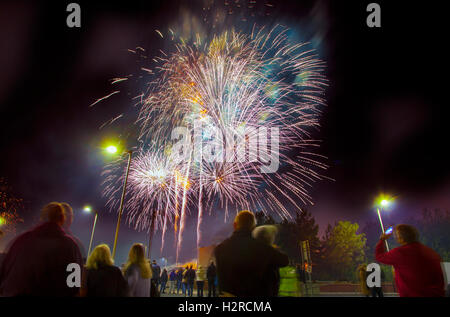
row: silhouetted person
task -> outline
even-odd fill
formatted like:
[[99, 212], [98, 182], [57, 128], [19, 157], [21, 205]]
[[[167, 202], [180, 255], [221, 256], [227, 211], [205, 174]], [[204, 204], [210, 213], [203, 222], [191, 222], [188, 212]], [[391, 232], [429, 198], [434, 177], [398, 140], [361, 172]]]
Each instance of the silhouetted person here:
[[161, 274], [160, 280], [161, 284], [160, 289], [160, 293], [164, 294], [165, 292], [166, 285], [168, 280], [168, 274], [166, 269], [163, 269], [162, 273]]
[[196, 271], [194, 270], [192, 265], [191, 265], [188, 270], [186, 274], [187, 282], [187, 292], [189, 297], [192, 297], [193, 295], [194, 284], [196, 276]]
[[[70, 229], [70, 227], [73, 221], [73, 210], [71, 206], [67, 203], [65, 202], [60, 202], [60, 205], [63, 207], [65, 215], [65, 219], [64, 223], [62, 227], [67, 235], [69, 235], [76, 243], [79, 248], [81, 254], [84, 262], [86, 262], [87, 256], [86, 251], [83, 244], [80, 239], [73, 234]], [[41, 220], [45, 222], [48, 221], [48, 216], [45, 210], [41, 210]]]
[[66, 282], [69, 273], [66, 270], [68, 265], [72, 263], [77, 263], [82, 269], [83, 261], [79, 248], [73, 239], [65, 233], [62, 227], [65, 221], [65, 215], [63, 207], [58, 203], [54, 202], [47, 205], [43, 208], [43, 213], [48, 214], [48, 221], [21, 235], [13, 242], [7, 254], [4, 259], [0, 274], [0, 293], [5, 296], [17, 296], [21, 295], [38, 296], [74, 296], [79, 294], [79, 287], [69, 287]]
[[179, 268], [176, 273], [176, 276], [177, 290], [176, 294], [179, 294], [180, 289], [181, 290], [183, 294], [183, 277], [184, 275], [183, 268]]
[[149, 297], [158, 294], [157, 289], [155, 290], [153, 295], [151, 295], [152, 286], [151, 283], [152, 276], [152, 272], [149, 261], [145, 257], [145, 249], [143, 245], [139, 243], [135, 243], [131, 248], [129, 252], [128, 260], [124, 268], [124, 274], [127, 281], [128, 285], [129, 296], [134, 297]]
[[[264, 287], [266, 290], [266, 294], [271, 297], [277, 297], [280, 285], [280, 276], [279, 267], [275, 264], [271, 264], [268, 268], [263, 279]], [[276, 248], [274, 244], [275, 238], [278, 231], [277, 227], [273, 225], [263, 225], [255, 228], [252, 233], [252, 236], [266, 245], [271, 247]]]
[[221, 295], [228, 296], [270, 296], [267, 289], [265, 280], [267, 272], [272, 268], [277, 268], [288, 265], [289, 261], [287, 256], [274, 248], [254, 239], [251, 235], [256, 223], [254, 214], [249, 211], [242, 211], [235, 217], [234, 224], [234, 231], [231, 237], [224, 241], [215, 248], [214, 252], [217, 268], [218, 284]]
[[212, 263], [208, 266], [207, 272], [208, 288], [208, 297], [215, 297], [216, 295], [216, 287], [215, 283], [216, 277], [216, 267], [214, 264], [214, 262], [210, 262]]
[[95, 247], [88, 258], [86, 266], [86, 276], [83, 285], [83, 295], [90, 297], [123, 297], [127, 296], [127, 291], [128, 285], [122, 274], [121, 269], [115, 266], [109, 248], [106, 244], [102, 244]]
[[182, 291], [183, 295], [187, 296], [188, 288], [188, 278], [190, 266], [186, 266], [186, 268], [183, 273], [182, 278]]
[[169, 276], [169, 294], [175, 294], [175, 290], [177, 285], [176, 286], [177, 280], [177, 274], [175, 270], [171, 270]]
[[86, 249], [80, 239], [73, 234], [70, 229], [70, 228], [72, 224], [74, 215], [73, 214], [73, 210], [71, 206], [67, 203], [66, 202], [62, 202], [60, 203], [64, 209], [66, 217], [65, 221], [63, 225], [63, 229], [65, 230], [66, 234], [70, 236], [77, 244], [79, 248], [84, 261], [86, 261], [87, 257]]
[[156, 260], [153, 260], [151, 265], [152, 273], [152, 283], [154, 283], [157, 288], [160, 282], [160, 278], [161, 270], [160, 266], [156, 263]]
[[199, 266], [196, 273], [196, 279], [197, 291], [197, 295], [198, 297], [202, 297], [204, 296], [203, 294], [204, 286], [206, 278], [206, 274], [205, 270], [203, 266]]
[[413, 226], [402, 224], [395, 226], [394, 234], [397, 241], [401, 246], [387, 252], [385, 248], [385, 240], [389, 238], [392, 234], [383, 234], [380, 238], [380, 240], [376, 246], [375, 255], [377, 261], [384, 264], [392, 265], [395, 270], [395, 282], [401, 297], [442, 297], [445, 295], [444, 290], [444, 279], [442, 269], [440, 264], [441, 260], [440, 256], [430, 248], [418, 242], [418, 232]]

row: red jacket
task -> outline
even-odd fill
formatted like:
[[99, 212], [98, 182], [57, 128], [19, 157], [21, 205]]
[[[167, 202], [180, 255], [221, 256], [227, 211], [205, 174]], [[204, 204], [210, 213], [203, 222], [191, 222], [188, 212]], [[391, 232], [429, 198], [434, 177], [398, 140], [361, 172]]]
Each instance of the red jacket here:
[[386, 253], [384, 240], [380, 240], [376, 246], [375, 255], [377, 261], [384, 264], [393, 265], [395, 272], [395, 280], [399, 293], [400, 297], [442, 297], [445, 295], [444, 286], [444, 279], [441, 264], [441, 259], [439, 255], [430, 248], [418, 242], [412, 243], [398, 247]]

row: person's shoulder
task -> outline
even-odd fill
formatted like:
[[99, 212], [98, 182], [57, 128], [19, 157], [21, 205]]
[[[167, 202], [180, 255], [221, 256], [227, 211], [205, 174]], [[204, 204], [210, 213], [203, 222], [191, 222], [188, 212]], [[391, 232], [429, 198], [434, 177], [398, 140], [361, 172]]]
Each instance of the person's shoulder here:
[[65, 232], [65, 235], [71, 238], [78, 246], [82, 246], [83, 244], [81, 240], [71, 232]]
[[13, 247], [21, 243], [27, 241], [30, 237], [31, 239], [34, 233], [34, 230], [32, 229], [30, 230], [25, 232], [21, 234], [11, 241], [10, 246]]
[[259, 240], [252, 237], [248, 237], [246, 240], [250, 243], [253, 249], [258, 249], [263, 252], [268, 252], [268, 254], [271, 254], [275, 252], [275, 249], [271, 246]]
[[269, 255], [284, 255], [284, 253], [277, 248], [273, 246], [262, 243], [264, 244], [261, 247], [264, 251], [266, 253]]
[[16, 237], [11, 240], [8, 244], [5, 249], [6, 250], [6, 254], [8, 254], [10, 250], [16, 250], [24, 248], [30, 247], [36, 243], [34, 243], [36, 240], [36, 236], [35, 232], [37, 227], [33, 227], [27, 231], [22, 233]]
[[109, 265], [105, 267], [109, 268], [107, 269], [115, 272], [121, 272], [121, 270], [118, 266], [114, 265]]
[[414, 242], [399, 246], [399, 247], [393, 249], [392, 251], [394, 250], [402, 252], [403, 251], [412, 252], [416, 253], [417, 252], [424, 252], [422, 251], [428, 252], [431, 250], [432, 252], [432, 249], [425, 245], [420, 242], [416, 241], [418, 242]]
[[122, 272], [120, 268], [114, 265], [101, 265], [97, 270], [93, 269], [87, 270], [93, 272], [99, 272], [97, 273], [104, 272], [101, 274], [107, 274], [110, 276], [117, 276], [118, 274], [122, 275]]
[[61, 239], [66, 245], [70, 245], [72, 248], [76, 248], [79, 252], [80, 251], [76, 239], [72, 236], [64, 232], [62, 236], [61, 234]]
[[217, 245], [216, 246], [214, 249], [216, 251], [220, 250], [227, 246], [230, 242], [230, 238], [226, 238], [226, 239], [222, 241], [222, 242]]
[[110, 271], [117, 275], [123, 276], [122, 270], [118, 267], [114, 265], [108, 267]]
[[127, 267], [127, 268], [125, 273], [128, 274], [132, 274], [134, 272], [138, 271], [139, 269], [138, 265], [135, 263], [132, 264]]
[[286, 262], [286, 266], [289, 259], [288, 255], [279, 249], [275, 247], [267, 245], [264, 245], [264, 255], [265, 253], [267, 257], [274, 261], [279, 262]]
[[441, 261], [442, 259], [440, 255], [435, 250], [430, 247], [419, 242], [417, 244], [430, 256], [435, 259]]

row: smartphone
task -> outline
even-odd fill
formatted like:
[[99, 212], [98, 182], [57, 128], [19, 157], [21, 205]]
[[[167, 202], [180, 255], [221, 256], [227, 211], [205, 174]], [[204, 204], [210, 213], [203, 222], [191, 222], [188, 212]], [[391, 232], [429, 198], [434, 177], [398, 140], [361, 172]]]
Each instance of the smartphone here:
[[393, 228], [391, 225], [390, 227], [386, 229], [385, 234], [391, 234], [393, 232]]

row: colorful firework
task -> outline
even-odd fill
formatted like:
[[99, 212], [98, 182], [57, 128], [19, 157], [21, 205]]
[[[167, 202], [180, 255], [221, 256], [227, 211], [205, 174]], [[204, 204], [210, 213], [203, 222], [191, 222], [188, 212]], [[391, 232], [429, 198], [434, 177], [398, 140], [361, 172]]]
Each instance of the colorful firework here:
[[[305, 150], [318, 145], [311, 138], [312, 127], [317, 129], [321, 106], [326, 104], [323, 96], [326, 80], [323, 74], [324, 65], [311, 50], [307, 50], [304, 43], [290, 44], [284, 28], [277, 27], [266, 34], [263, 30], [247, 35], [231, 31], [213, 37], [211, 41], [202, 43], [199, 36], [196, 42], [190, 46], [185, 42], [178, 44], [176, 52], [159, 59], [161, 63], [158, 79], [152, 83], [150, 91], [144, 99], [138, 120], [142, 128], [141, 138], [145, 139], [151, 136], [169, 135], [174, 126], [186, 126], [192, 131], [198, 122], [221, 131], [222, 135], [236, 134], [245, 129], [252, 128], [256, 131], [261, 131], [265, 128], [279, 128], [280, 161], [285, 165], [291, 165], [292, 169], [282, 177], [258, 172], [257, 164], [253, 164], [253, 172], [263, 179], [270, 188], [265, 188], [266, 192], [280, 191], [284, 194], [288, 191], [295, 195], [303, 203], [312, 203], [307, 193], [307, 188], [311, 182], [321, 178], [319, 174], [313, 171], [317, 168], [323, 169], [327, 167], [316, 160], [318, 156]], [[248, 175], [249, 164], [234, 164], [239, 174]], [[281, 202], [275, 200], [274, 210], [287, 218], [290, 213], [283, 211]], [[258, 157], [270, 157], [270, 152], [266, 146]], [[291, 160], [290, 154], [299, 148], [301, 156]], [[278, 186], [274, 178], [279, 180], [283, 183]], [[196, 170], [201, 174], [201, 169]]]
[[[132, 159], [129, 172], [127, 194], [125, 202], [125, 208], [127, 211], [127, 220], [130, 224], [134, 224], [136, 230], [141, 230], [148, 229], [154, 212], [156, 214], [155, 229], [162, 229], [165, 223], [164, 219], [171, 221], [176, 212], [178, 188], [189, 188], [189, 181], [180, 176], [183, 172], [183, 166], [174, 163], [162, 148], [154, 147], [146, 151], [139, 151]], [[108, 197], [108, 205], [113, 209], [118, 207], [118, 201], [116, 198], [123, 185], [124, 177], [123, 169], [125, 166], [124, 158], [120, 158], [109, 164], [103, 173], [104, 179], [103, 185], [105, 186], [104, 196]]]
[[[318, 142], [312, 139], [313, 130], [318, 128], [321, 109], [325, 104], [324, 93], [327, 83], [324, 73], [324, 64], [305, 43], [291, 43], [287, 29], [278, 26], [267, 32], [263, 29], [246, 34], [233, 31], [227, 31], [209, 38], [196, 37], [193, 43], [183, 40], [175, 45], [175, 50], [156, 59], [158, 66], [145, 70], [153, 76], [148, 84], [149, 90], [139, 96], [141, 105], [137, 123], [141, 129], [139, 139], [144, 145], [150, 140], [171, 149], [171, 133], [175, 127], [185, 127], [188, 132], [188, 154], [183, 161], [176, 161], [159, 149], [141, 152], [132, 164], [126, 207], [129, 222], [139, 229], [150, 227], [150, 214], [154, 211], [158, 212], [159, 227], [166, 231], [168, 223], [172, 223], [178, 235], [177, 251], [181, 245], [188, 203], [195, 201], [198, 208], [197, 235], [197, 246], [201, 245], [201, 224], [205, 209], [209, 210], [217, 202], [222, 206], [227, 214], [229, 209], [256, 208], [275, 213], [287, 219], [294, 211], [286, 207], [286, 202], [297, 208], [313, 202], [307, 191], [312, 183], [323, 178], [319, 171], [328, 167], [320, 162], [323, 158], [309, 149], [318, 147]], [[113, 169], [108, 169], [106, 194], [112, 206], [118, 203], [116, 197], [122, 183], [123, 173], [118, 176]], [[259, 144], [242, 157], [237, 148], [253, 141]], [[176, 172], [192, 183], [192, 189], [178, 187]], [[281, 165], [271, 172], [266, 172], [262, 166], [274, 163], [273, 154]], [[204, 149], [203, 143], [208, 143], [213, 152]], [[214, 160], [210, 159], [214, 151]]]

